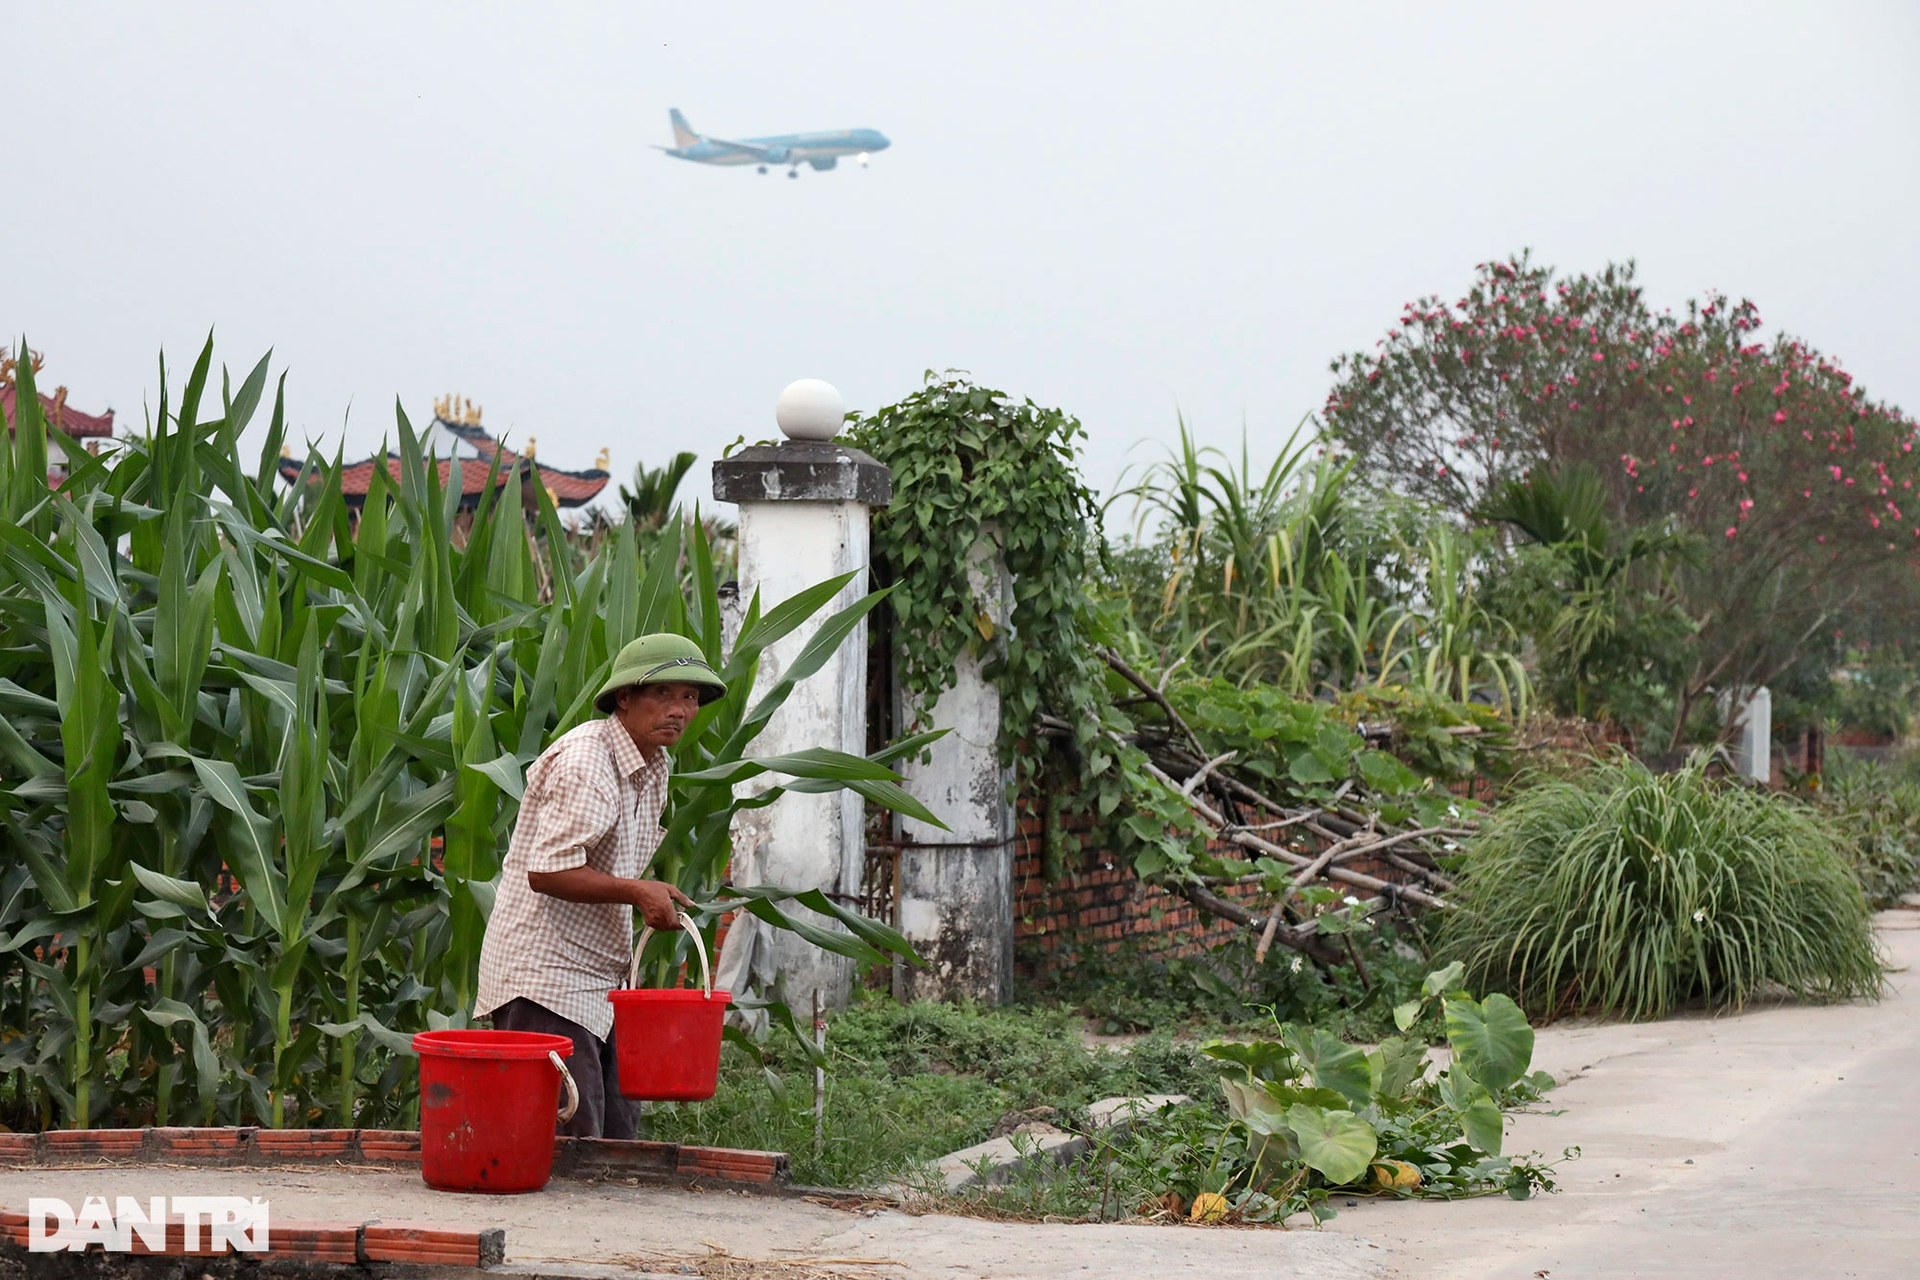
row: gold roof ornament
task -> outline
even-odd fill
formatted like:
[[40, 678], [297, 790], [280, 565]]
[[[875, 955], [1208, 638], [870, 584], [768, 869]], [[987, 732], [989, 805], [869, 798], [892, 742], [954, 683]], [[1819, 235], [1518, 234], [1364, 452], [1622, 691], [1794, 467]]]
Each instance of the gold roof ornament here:
[[605, 471], [610, 466], [610, 449], [603, 446], [597, 454], [595, 462], [595, 469]]
[[448, 423], [466, 426], [480, 426], [482, 422], [482, 406], [475, 405], [470, 399], [453, 394], [435, 398], [434, 407], [435, 417]]
[[[15, 383], [18, 361], [17, 354], [12, 347], [0, 347], [0, 383], [11, 385]], [[27, 348], [31, 374], [39, 374], [44, 366], [44, 353]]]
[[530, 460], [535, 458], [537, 449], [537, 437], [529, 436], [524, 450], [522, 456]]

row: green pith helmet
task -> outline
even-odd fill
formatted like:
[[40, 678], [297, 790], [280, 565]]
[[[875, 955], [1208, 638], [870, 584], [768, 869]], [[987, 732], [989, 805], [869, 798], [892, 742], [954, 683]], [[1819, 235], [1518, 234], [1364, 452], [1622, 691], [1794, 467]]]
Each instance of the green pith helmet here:
[[607, 681], [595, 698], [595, 706], [601, 713], [612, 713], [618, 692], [633, 685], [656, 683], [688, 683], [700, 686], [700, 702], [702, 706], [725, 695], [728, 686], [708, 664], [700, 647], [691, 639], [672, 633], [654, 633], [637, 638], [621, 650]]

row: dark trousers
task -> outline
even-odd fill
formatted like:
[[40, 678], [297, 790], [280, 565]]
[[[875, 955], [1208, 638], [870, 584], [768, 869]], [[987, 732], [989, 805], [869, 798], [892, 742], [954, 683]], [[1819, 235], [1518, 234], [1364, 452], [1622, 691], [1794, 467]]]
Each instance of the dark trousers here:
[[604, 1043], [583, 1027], [526, 998], [516, 998], [494, 1010], [491, 1017], [495, 1030], [552, 1034], [571, 1038], [575, 1052], [564, 1059], [580, 1094], [579, 1106], [571, 1121], [556, 1126], [558, 1135], [631, 1139], [637, 1136], [633, 1105], [619, 1093], [617, 1062], [612, 1043]]

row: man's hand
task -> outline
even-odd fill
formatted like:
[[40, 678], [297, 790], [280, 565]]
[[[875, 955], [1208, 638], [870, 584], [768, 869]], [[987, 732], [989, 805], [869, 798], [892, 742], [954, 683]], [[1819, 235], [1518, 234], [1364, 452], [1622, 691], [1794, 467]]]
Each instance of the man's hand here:
[[528, 872], [528, 883], [534, 891], [571, 902], [586, 903], [626, 903], [640, 911], [647, 925], [657, 930], [675, 930], [679, 928], [676, 912], [677, 906], [693, 907], [692, 901], [675, 887], [662, 881], [630, 879], [612, 876], [589, 867], [577, 867], [557, 872]]
[[692, 901], [675, 886], [659, 880], [632, 880], [632, 904], [642, 914], [645, 924], [650, 928], [663, 931], [679, 929], [678, 906], [693, 907]]

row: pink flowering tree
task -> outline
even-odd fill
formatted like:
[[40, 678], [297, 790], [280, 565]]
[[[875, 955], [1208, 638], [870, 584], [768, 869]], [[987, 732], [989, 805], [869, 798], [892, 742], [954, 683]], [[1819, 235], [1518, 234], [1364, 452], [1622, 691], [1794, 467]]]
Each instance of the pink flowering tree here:
[[1453, 301], [1432, 297], [1410, 303], [1374, 351], [1342, 357], [1323, 413], [1326, 426], [1366, 480], [1473, 516], [1510, 481], [1586, 463], [1605, 481], [1611, 517], [1630, 527], [1659, 526], [1691, 535], [1701, 554], [1676, 573], [1681, 602], [1696, 629], [1674, 680], [1670, 748], [1683, 742], [1695, 709], [1713, 690], [1766, 684], [1835, 642], [1850, 624], [1920, 616], [1920, 470], [1914, 419], [1863, 394], [1837, 361], [1794, 337], [1762, 341], [1756, 305], [1711, 294], [1673, 314], [1649, 309], [1629, 264], [1562, 280], [1523, 256], [1481, 265], [1471, 288]]

